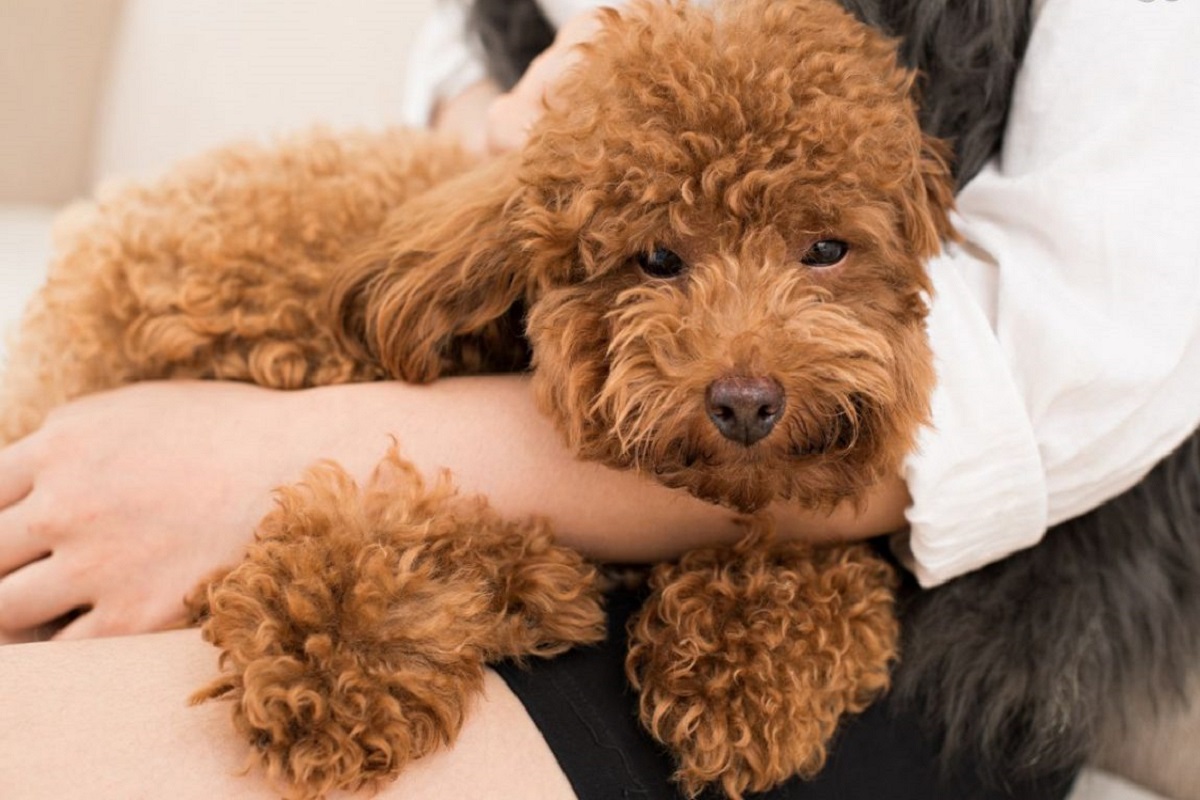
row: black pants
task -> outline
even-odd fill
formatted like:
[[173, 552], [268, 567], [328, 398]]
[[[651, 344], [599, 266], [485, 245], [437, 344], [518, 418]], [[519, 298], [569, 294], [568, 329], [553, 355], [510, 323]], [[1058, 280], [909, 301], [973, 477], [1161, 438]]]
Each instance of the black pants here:
[[[622, 590], [608, 597], [609, 637], [603, 645], [573, 651], [552, 660], [535, 662], [526, 669], [501, 663], [496, 669], [516, 694], [550, 746], [580, 800], [679, 800], [680, 796], [669, 780], [673, 768], [668, 754], [641, 729], [636, 717], [636, 698], [626, 682], [623, 670], [627, 620], [643, 601], [638, 592]], [[943, 776], [934, 745], [922, 734], [915, 719], [890, 707], [886, 698], [862, 714], [844, 722], [832, 746], [827, 767], [812, 781], [795, 780], [758, 797], [764, 800], [1057, 800], [1067, 795], [1074, 775], [1063, 775], [1036, 785], [1018, 784], [999, 789], [982, 785], [966, 768], [956, 777]]]

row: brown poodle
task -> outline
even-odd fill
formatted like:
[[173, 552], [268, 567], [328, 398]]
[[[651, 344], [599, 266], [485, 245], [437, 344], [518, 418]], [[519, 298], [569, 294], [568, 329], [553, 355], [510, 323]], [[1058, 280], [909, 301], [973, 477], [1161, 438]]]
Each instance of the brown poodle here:
[[[426, 382], [445, 375], [531, 368], [536, 395], [574, 452], [748, 513], [780, 499], [815, 509], [854, 499], [899, 464], [926, 418], [933, 373], [924, 328], [928, 283], [921, 266], [949, 235], [950, 183], [942, 146], [922, 136], [896, 47], [827, 0], [728, 1], [708, 10], [678, 2], [641, 4], [608, 19], [569, 85], [536, 127], [522, 154], [480, 164], [432, 136], [413, 132], [306, 137], [273, 149], [240, 145], [185, 164], [152, 186], [118, 189], [65, 217], [49, 282], [27, 314], [5, 383], [4, 433], [10, 440], [35, 428], [53, 405], [124, 382], [173, 377], [244, 380], [279, 388], [392, 378]], [[269, 772], [304, 797], [377, 784], [455, 737], [489, 660], [549, 655], [603, 635], [597, 574], [536, 520], [503, 520], [481, 499], [458, 496], [445, 475], [429, 486], [394, 450], [362, 488], [333, 465], [318, 466], [299, 486], [284, 488], [243, 564], [207, 588], [205, 634], [222, 650], [223, 675], [199, 696], [231, 698], [235, 724]], [[715, 781], [732, 797], [818, 770], [840, 715], [861, 709], [886, 686], [896, 640], [889, 568], [862, 547], [820, 549], [773, 540], [765, 515], [750, 515], [741, 545], [700, 551], [653, 571], [651, 600], [633, 626], [628, 668], [647, 728], [678, 755], [681, 787], [690, 794]]]

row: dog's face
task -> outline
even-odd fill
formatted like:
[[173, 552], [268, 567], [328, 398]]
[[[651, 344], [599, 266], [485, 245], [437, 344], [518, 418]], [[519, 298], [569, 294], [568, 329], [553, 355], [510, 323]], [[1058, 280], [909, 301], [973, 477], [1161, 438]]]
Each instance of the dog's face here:
[[897, 66], [894, 44], [857, 22], [830, 0], [729, 0], [713, 9], [655, 1], [611, 15], [575, 75], [536, 127], [526, 151], [435, 189], [400, 208], [394, 223], [332, 289], [333, 308], [346, 339], [396, 377], [424, 381], [452, 372], [504, 368], [515, 335], [512, 310], [524, 303], [538, 399], [580, 456], [638, 470], [709, 500], [748, 510], [780, 498], [820, 506], [853, 497], [898, 465], [927, 416], [933, 376], [924, 330], [926, 278], [921, 265], [950, 233], [950, 181], [941, 146], [921, 135], [910, 94], [911, 75]]
[[941, 151], [921, 135], [909, 94], [910, 76], [896, 66], [892, 44], [823, 1], [785, 3], [732, 3], [714, 12], [684, 7], [640, 7], [626, 20], [611, 19], [580, 69], [579, 79], [552, 108], [536, 131], [522, 168], [525, 225], [537, 242], [527, 249], [547, 256], [548, 283], [530, 311], [527, 328], [541, 401], [582, 455], [638, 469], [704, 498], [749, 510], [779, 497], [818, 505], [851, 497], [897, 466], [927, 415], [932, 373], [924, 331], [926, 278], [922, 266], [948, 232], [949, 177]]

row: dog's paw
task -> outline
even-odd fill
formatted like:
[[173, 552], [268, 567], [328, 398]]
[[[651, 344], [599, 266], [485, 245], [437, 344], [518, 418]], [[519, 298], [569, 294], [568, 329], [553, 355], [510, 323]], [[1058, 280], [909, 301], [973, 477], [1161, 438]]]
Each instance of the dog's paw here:
[[232, 700], [235, 727], [252, 748], [249, 764], [263, 767], [269, 779], [286, 787], [285, 792], [292, 798], [319, 798], [334, 790], [372, 789], [395, 778], [408, 764], [452, 742], [462, 724], [468, 697], [481, 690], [482, 669], [478, 663], [428, 664], [418, 668], [411, 659], [393, 673], [385, 661], [365, 665], [353, 648], [342, 647], [329, 636], [313, 635], [306, 641], [303, 655], [266, 655], [248, 659], [227, 649], [226, 674], [193, 696], [194, 703], [221, 696]]
[[640, 716], [645, 727], [677, 756], [676, 779], [687, 796], [695, 796], [708, 784], [718, 784], [730, 798], [741, 798], [746, 791], [764, 791], [793, 776], [812, 777], [825, 763], [827, 744], [843, 714], [861, 711], [888, 686], [890, 662], [895, 659], [898, 631], [893, 609], [894, 573], [863, 546], [819, 550], [800, 543], [761, 544], [754, 538], [736, 548], [715, 548], [691, 552], [678, 565], [661, 565], [651, 577], [652, 596], [630, 627], [631, 646], [626, 665], [629, 679], [640, 692]]
[[378, 468], [370, 484], [360, 489], [342, 470], [328, 466], [311, 471], [303, 483], [280, 491], [276, 509], [263, 521], [245, 561], [206, 591], [203, 635], [221, 649], [222, 675], [194, 696], [196, 702], [219, 697], [232, 700], [234, 723], [272, 779], [291, 785], [293, 797], [313, 798], [335, 790], [374, 787], [397, 776], [408, 764], [455, 740], [472, 698], [482, 690], [485, 662], [499, 658], [551, 654], [600, 637], [604, 627], [592, 568], [573, 553], [554, 545], [544, 524], [504, 522], [479, 499], [459, 497], [445, 479], [428, 488], [417, 473], [393, 452]]
[[438, 592], [413, 572], [408, 552], [376, 543], [353, 555], [330, 547], [322, 537], [260, 542], [247, 561], [209, 589], [204, 635], [221, 649], [222, 675], [194, 697], [196, 701], [218, 697], [233, 700], [233, 722], [271, 778], [291, 786], [293, 797], [319, 797], [335, 789], [357, 790], [394, 778], [407, 764], [451, 742], [461, 728], [468, 700], [482, 689], [483, 661], [481, 650], [456, 635], [455, 603], [437, 603]]

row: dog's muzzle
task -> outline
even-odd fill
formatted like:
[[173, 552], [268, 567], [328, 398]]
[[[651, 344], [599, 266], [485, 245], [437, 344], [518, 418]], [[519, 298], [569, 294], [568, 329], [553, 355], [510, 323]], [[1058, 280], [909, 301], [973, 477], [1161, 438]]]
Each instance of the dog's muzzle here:
[[764, 377], [726, 376], [711, 383], [706, 392], [706, 408], [709, 418], [725, 438], [749, 446], [764, 438], [771, 432], [782, 415], [785, 405], [785, 395], [779, 383], [773, 379]]

